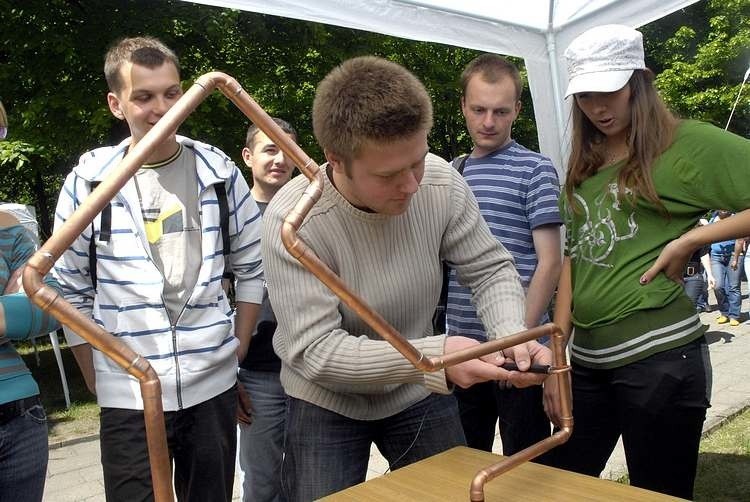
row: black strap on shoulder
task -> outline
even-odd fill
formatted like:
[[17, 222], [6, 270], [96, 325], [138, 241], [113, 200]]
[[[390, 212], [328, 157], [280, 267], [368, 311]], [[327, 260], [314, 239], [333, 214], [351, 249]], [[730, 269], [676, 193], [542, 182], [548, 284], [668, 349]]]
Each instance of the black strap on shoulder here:
[[451, 164], [460, 174], [463, 174], [466, 162], [469, 156], [469, 154], [466, 154], [459, 156], [454, 159], [453, 160]]
[[224, 182], [219, 182], [214, 185], [214, 190], [215, 188], [219, 210], [219, 214], [222, 237], [222, 244], [223, 248], [222, 252], [225, 257], [230, 254], [230, 241], [228, 229], [229, 215], [227, 196]]
[[219, 182], [214, 185], [214, 190], [215, 188], [219, 210], [219, 214], [222, 237], [222, 253], [225, 258], [225, 270], [222, 277], [231, 281], [233, 280], [234, 276], [231, 270], [227, 267], [226, 258], [230, 253], [229, 219], [229, 211], [226, 191], [224, 182]]
[[[91, 238], [89, 244], [89, 269], [92, 286], [96, 291], [97, 281], [97, 267], [96, 246], [94, 225], [92, 221], [91, 230]], [[111, 238], [111, 205], [109, 202], [103, 209], [100, 216], [100, 221], [99, 240], [102, 242], [109, 242]], [[99, 181], [91, 181], [89, 186], [92, 193], [100, 183]]]

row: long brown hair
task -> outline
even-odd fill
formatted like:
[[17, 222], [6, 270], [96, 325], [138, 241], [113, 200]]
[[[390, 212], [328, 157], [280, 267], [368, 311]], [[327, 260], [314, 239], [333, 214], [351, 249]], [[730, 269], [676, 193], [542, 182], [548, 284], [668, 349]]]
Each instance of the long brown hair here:
[[[678, 120], [666, 107], [653, 86], [654, 75], [649, 69], [634, 71], [629, 81], [630, 89], [630, 109], [631, 121], [627, 138], [628, 156], [625, 164], [618, 169], [618, 196], [623, 198], [626, 188], [633, 191], [633, 198], [642, 197], [651, 202], [665, 212], [654, 186], [652, 172], [653, 163], [672, 143]], [[566, 198], [571, 207], [576, 207], [573, 200], [573, 191], [587, 179], [594, 175], [605, 161], [604, 150], [605, 137], [585, 115], [574, 100], [571, 113], [573, 125], [572, 148], [565, 185]]]

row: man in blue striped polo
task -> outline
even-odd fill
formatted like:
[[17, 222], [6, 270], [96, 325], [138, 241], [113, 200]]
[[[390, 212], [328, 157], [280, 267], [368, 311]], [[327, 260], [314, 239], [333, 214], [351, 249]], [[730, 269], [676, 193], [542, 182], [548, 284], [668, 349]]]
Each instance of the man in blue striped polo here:
[[[474, 147], [470, 154], [454, 159], [454, 166], [460, 170], [478, 201], [480, 210], [494, 236], [508, 249], [513, 256], [526, 293], [526, 326], [533, 327], [547, 320], [547, 310], [558, 280], [561, 268], [560, 217], [558, 209], [559, 184], [557, 174], [549, 159], [518, 144], [511, 137], [512, 126], [521, 109], [522, 82], [518, 69], [504, 58], [493, 54], [483, 54], [468, 64], [461, 77], [463, 91], [461, 106]], [[492, 450], [496, 424], [498, 419], [504, 454], [510, 455], [550, 435], [550, 425], [543, 409], [542, 388], [538, 386], [521, 389], [499, 385], [495, 382], [484, 382], [465, 389], [455, 389], [468, 446], [488, 451]], [[471, 291], [458, 283], [454, 272], [450, 274], [447, 308], [447, 334], [476, 338], [481, 341], [488, 339], [471, 301]]]

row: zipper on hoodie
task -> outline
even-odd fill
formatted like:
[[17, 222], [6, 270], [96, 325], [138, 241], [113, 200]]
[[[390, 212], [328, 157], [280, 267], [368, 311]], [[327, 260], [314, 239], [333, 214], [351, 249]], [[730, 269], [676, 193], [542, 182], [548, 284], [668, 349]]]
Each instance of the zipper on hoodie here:
[[181, 384], [181, 378], [179, 362], [179, 358], [177, 352], [177, 346], [176, 325], [173, 324], [169, 327], [171, 328], [173, 350], [175, 366], [176, 385], [176, 389], [178, 409], [183, 410]]
[[[173, 357], [175, 365], [176, 385], [176, 390], [178, 405], [178, 409], [183, 410], [180, 364], [178, 353], [176, 327], [177, 329], [177, 322], [172, 322], [170, 313], [166, 306], [166, 302], [162, 294], [162, 301], [168, 319], [170, 323], [170, 327], [172, 336]], [[182, 308], [177, 316], [177, 320], [179, 320], [186, 308], [187, 302]]]
[[[172, 343], [176, 375], [176, 389], [178, 404], [178, 409], [182, 410], [183, 408], [181, 377], [180, 366], [177, 345], [177, 333], [176, 335], [177, 322], [173, 322], [172, 321], [169, 311], [166, 306], [166, 302], [162, 293], [162, 302], [168, 319], [169, 319], [172, 336]], [[198, 195], [199, 207], [198, 214], [200, 222], [201, 233], [203, 229], [203, 216], [202, 211], [200, 208], [200, 201], [203, 195], [207, 191], [207, 187], [200, 191]], [[177, 316], [177, 321], [181, 318], [190, 300], [190, 297], [194, 291], [194, 288]], [[203, 244], [203, 240], [201, 237], [201, 249]], [[196, 155], [196, 166], [198, 159]]]

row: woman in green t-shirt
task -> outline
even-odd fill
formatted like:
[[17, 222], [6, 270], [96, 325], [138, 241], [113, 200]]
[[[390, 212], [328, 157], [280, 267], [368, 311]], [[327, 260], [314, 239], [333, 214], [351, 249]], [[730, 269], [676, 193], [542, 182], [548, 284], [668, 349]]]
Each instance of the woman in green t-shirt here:
[[[682, 286], [684, 267], [695, 250], [708, 243], [749, 234], [750, 225], [750, 163], [750, 142], [702, 122], [677, 120], [662, 103], [653, 84], [654, 74], [645, 67], [642, 34], [626, 26], [608, 25], [590, 29], [572, 42], [565, 53], [571, 78], [566, 96], [572, 96], [572, 147], [564, 193], [560, 202], [567, 233], [564, 265], [556, 303], [555, 321], [571, 338], [572, 385], [575, 428], [569, 441], [551, 453], [550, 460], [555, 466], [598, 477], [621, 435], [623, 439], [631, 484], [684, 498], [692, 498], [700, 435], [710, 398], [711, 372], [703, 325]], [[739, 214], [711, 226], [695, 227], [700, 217], [714, 207], [725, 207]], [[556, 391], [553, 382], [545, 387], [545, 406], [554, 424], [560, 420], [553, 398]]]

